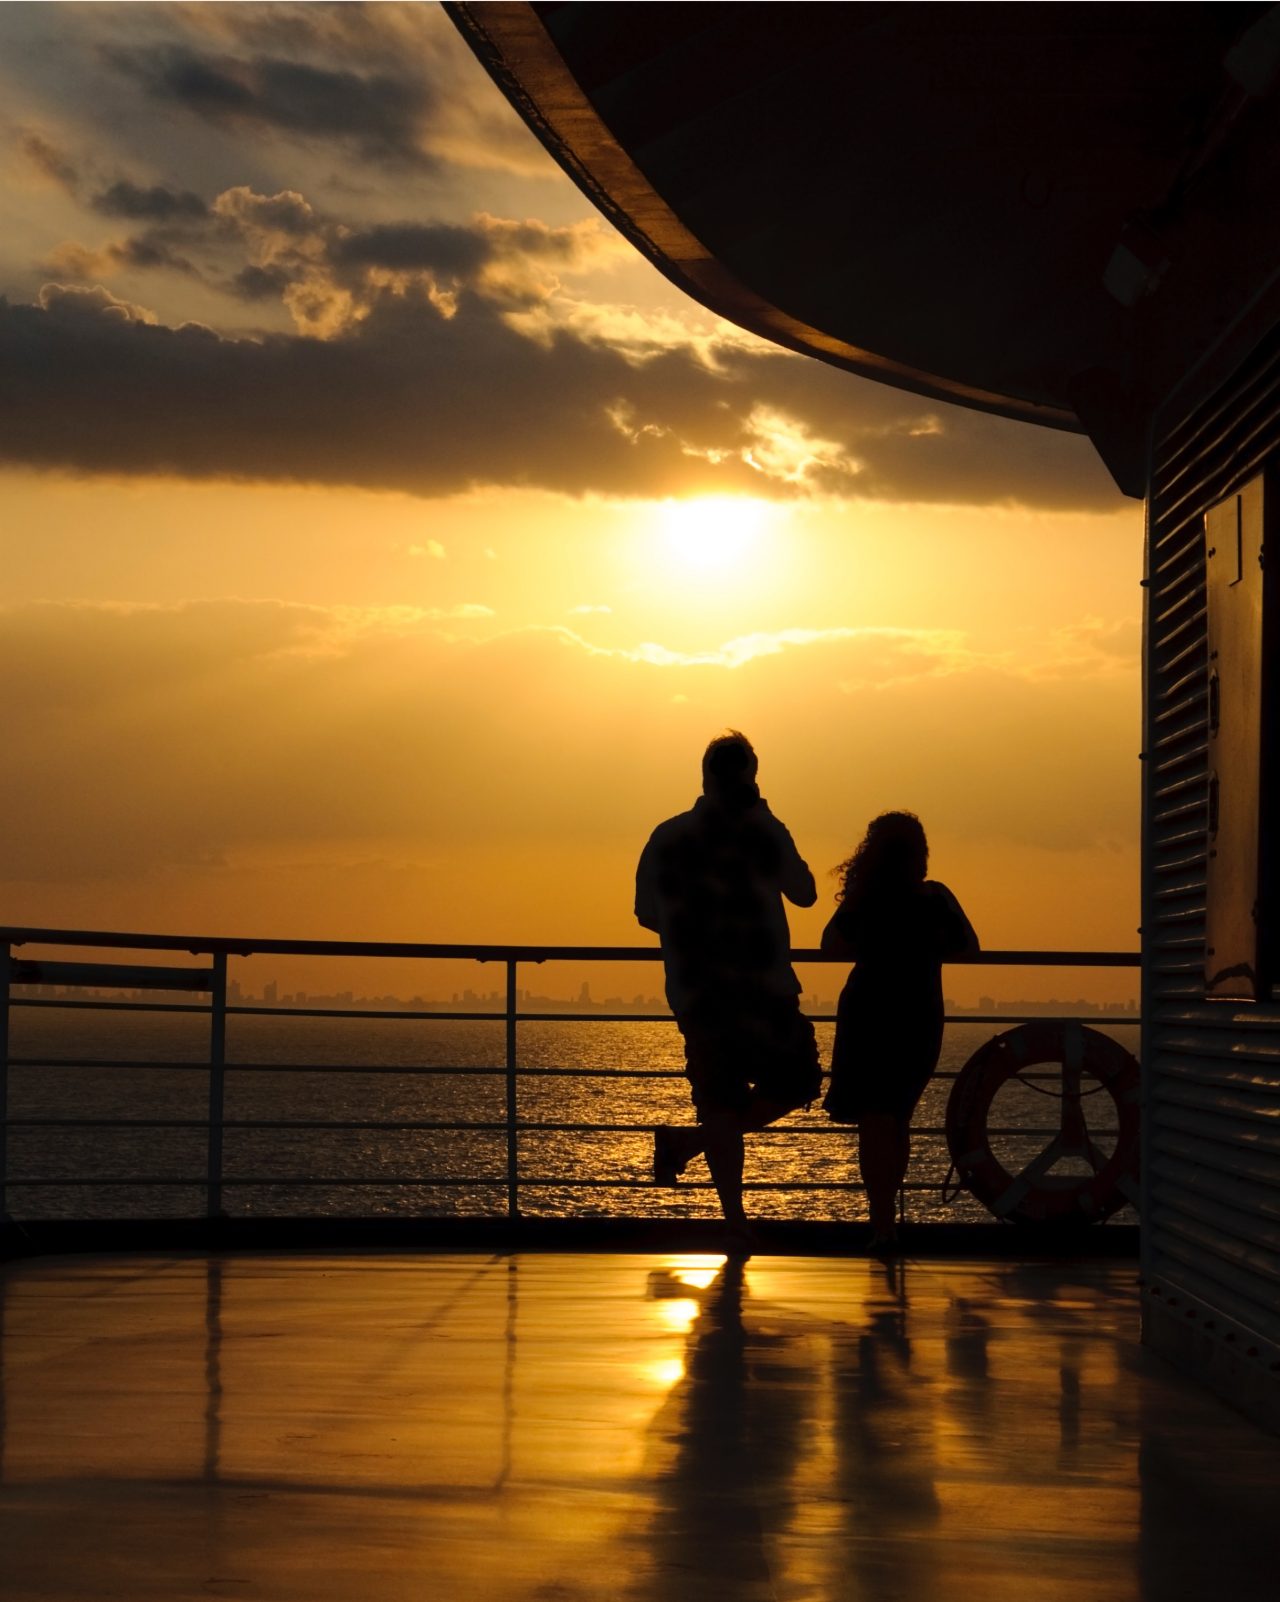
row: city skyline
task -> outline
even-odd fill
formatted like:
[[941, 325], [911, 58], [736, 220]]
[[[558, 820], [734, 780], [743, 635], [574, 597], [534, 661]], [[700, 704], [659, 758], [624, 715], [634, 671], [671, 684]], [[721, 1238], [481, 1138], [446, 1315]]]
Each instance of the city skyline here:
[[[281, 991], [277, 981], [265, 980], [260, 992], [249, 991], [234, 977], [227, 984], [228, 1007], [299, 1008], [308, 1006], [408, 1012], [452, 1008], [467, 1010], [490, 1003], [496, 1017], [505, 1009], [505, 990], [475, 991], [468, 987], [446, 998], [417, 994], [404, 998], [387, 992], [363, 995], [351, 990], [318, 993]], [[971, 1006], [947, 996], [944, 1003], [948, 1012], [983, 1014], [1000, 1013], [1044, 1015], [1075, 1013], [1103, 1016], [1137, 1016], [1138, 999], [1100, 1002], [1089, 998], [998, 998], [983, 994]], [[517, 986], [515, 993], [518, 1010], [619, 1012], [629, 1009], [642, 1016], [666, 1013], [666, 1002], [654, 994], [635, 993], [630, 999], [617, 995], [595, 998], [588, 980], [583, 980], [576, 995], [556, 996]], [[173, 1003], [172, 991], [90, 989], [46, 984], [14, 984], [14, 996], [43, 1000], [81, 1000], [93, 998], [164, 1004]], [[806, 1012], [834, 1013], [837, 997], [806, 994], [801, 999]]]

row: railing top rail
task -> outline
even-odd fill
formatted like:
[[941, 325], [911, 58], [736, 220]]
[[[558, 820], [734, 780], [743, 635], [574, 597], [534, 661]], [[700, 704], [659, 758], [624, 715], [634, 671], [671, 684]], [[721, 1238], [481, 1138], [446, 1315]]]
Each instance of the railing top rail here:
[[[24, 926], [0, 926], [0, 941], [15, 945], [40, 945], [177, 951], [189, 954], [337, 956], [380, 958], [446, 958], [530, 962], [598, 960], [657, 961], [662, 958], [658, 946], [540, 945], [260, 939], [239, 937], [166, 935], [115, 931], [54, 929]], [[1062, 950], [991, 950], [956, 960], [957, 965], [990, 966], [1137, 967], [1141, 960], [1138, 952]], [[811, 948], [794, 948], [791, 954], [792, 962], [816, 963], [847, 962]]]

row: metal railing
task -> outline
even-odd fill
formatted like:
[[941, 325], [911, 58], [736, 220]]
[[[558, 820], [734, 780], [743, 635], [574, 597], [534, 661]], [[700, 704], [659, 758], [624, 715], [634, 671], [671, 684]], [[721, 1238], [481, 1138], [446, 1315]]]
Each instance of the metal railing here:
[[[339, 1190], [357, 1186], [486, 1189], [506, 1193], [498, 1214], [519, 1218], [521, 1189], [630, 1190], [653, 1187], [648, 1177], [522, 1174], [521, 1137], [538, 1134], [649, 1135], [651, 1122], [575, 1122], [521, 1117], [521, 1084], [543, 1079], [681, 1080], [679, 1068], [548, 1066], [521, 1064], [521, 1026], [552, 1023], [672, 1024], [670, 1013], [521, 1010], [520, 968], [550, 962], [659, 962], [657, 947], [553, 946], [258, 940], [0, 926], [0, 1211], [6, 1212], [9, 1187], [81, 1189], [121, 1187], [203, 1189], [207, 1216], [222, 1216], [224, 1191], [232, 1186]], [[502, 1010], [271, 1005], [228, 1001], [228, 961], [270, 955], [306, 958], [464, 960], [502, 965], [505, 984]], [[503, 1083], [504, 1103], [502, 1120], [227, 1118], [227, 1076], [240, 1073], [383, 1074], [489, 1078]], [[503, 1061], [492, 1066], [355, 1062], [343, 1063], [227, 1061], [227, 1024], [235, 1016], [394, 1020], [502, 1024]], [[471, 1175], [428, 1173], [345, 1175], [226, 1174], [223, 1143], [228, 1130], [417, 1132], [490, 1134], [505, 1140], [505, 1174]], [[10, 1056], [10, 1021], [12, 1008], [204, 1015], [208, 1020], [208, 1053], [204, 1061], [161, 1061], [112, 1057]], [[25, 1116], [11, 1109], [10, 1081], [13, 1068], [122, 1070], [160, 1068], [208, 1073], [207, 1106], [203, 1117]], [[176, 1174], [10, 1174], [10, 1132], [21, 1129], [201, 1130], [206, 1134], [204, 1172]], [[990, 967], [1137, 968], [1138, 953], [1086, 951], [986, 951], [957, 965]], [[29, 946], [87, 951], [167, 953], [203, 959], [201, 967], [52, 960], [25, 954]], [[199, 1001], [66, 996], [75, 986], [168, 991], [208, 997]], [[772, 1192], [860, 1190], [856, 1180], [748, 1181], [747, 1189]], [[1045, 1013], [947, 1014], [948, 1024], [1009, 1026], [1046, 1018]], [[809, 1139], [845, 1133], [838, 1125], [777, 1127], [759, 1133], [767, 1138]], [[845, 963], [813, 949], [797, 948], [791, 958], [796, 964]], [[13, 994], [14, 986], [61, 985], [65, 992], [55, 998]], [[1087, 1014], [1108, 1027], [1138, 1026], [1136, 1014]], [[1018, 1126], [989, 1132], [1038, 1138], [1057, 1131]], [[930, 1138], [946, 1133], [940, 1126], [916, 1125], [913, 1133]], [[809, 1013], [815, 1024], [835, 1021], [832, 1013]], [[936, 1185], [909, 1181], [903, 1190], [937, 1189]]]

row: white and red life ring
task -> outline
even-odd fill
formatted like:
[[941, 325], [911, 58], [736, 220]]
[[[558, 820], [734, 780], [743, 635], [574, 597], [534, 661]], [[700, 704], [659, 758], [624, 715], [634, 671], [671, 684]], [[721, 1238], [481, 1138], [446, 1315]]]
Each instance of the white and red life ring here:
[[[994, 1036], [976, 1051], [956, 1078], [947, 1106], [946, 1133], [952, 1162], [962, 1185], [997, 1217], [1021, 1224], [1065, 1226], [1099, 1222], [1138, 1199], [1141, 1088], [1139, 1066], [1134, 1056], [1110, 1036], [1078, 1024], [1047, 1021], [1023, 1024]], [[994, 1154], [988, 1131], [990, 1106], [1001, 1087], [1031, 1067], [1060, 1065], [1060, 1088], [1048, 1092], [1058, 1098], [1059, 1132], [1044, 1150], [1018, 1173], [1011, 1173]], [[1114, 1105], [1118, 1131], [1113, 1151], [1104, 1156], [1089, 1134], [1083, 1105], [1089, 1096], [1105, 1094]], [[1052, 1173], [1053, 1166], [1064, 1156], [1085, 1157], [1093, 1172], [1073, 1175]], [[1080, 1091], [1085, 1079], [1099, 1082]]]

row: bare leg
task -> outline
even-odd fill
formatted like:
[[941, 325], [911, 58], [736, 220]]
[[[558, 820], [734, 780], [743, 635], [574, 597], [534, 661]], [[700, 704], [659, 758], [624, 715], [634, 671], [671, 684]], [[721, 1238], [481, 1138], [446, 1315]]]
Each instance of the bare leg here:
[[895, 1191], [900, 1192], [905, 1180], [909, 1165], [911, 1147], [910, 1142], [910, 1124], [909, 1120], [899, 1121], [899, 1163], [895, 1185]]
[[890, 1241], [896, 1234], [895, 1205], [896, 1195], [904, 1179], [909, 1155], [909, 1125], [889, 1114], [868, 1114], [859, 1121], [859, 1166], [867, 1192], [873, 1239]]
[[706, 1159], [718, 1195], [725, 1220], [731, 1230], [746, 1231], [747, 1222], [743, 1205], [743, 1187], [744, 1145], [741, 1115], [730, 1112], [716, 1112], [709, 1115], [702, 1129]]
[[790, 1106], [772, 1102], [754, 1094], [746, 1111], [713, 1115], [705, 1127], [704, 1147], [706, 1158], [728, 1228], [750, 1247], [753, 1236], [743, 1205], [744, 1134], [762, 1129], [794, 1109]]

